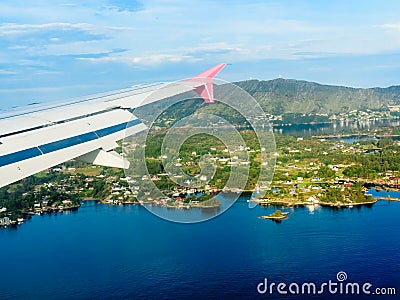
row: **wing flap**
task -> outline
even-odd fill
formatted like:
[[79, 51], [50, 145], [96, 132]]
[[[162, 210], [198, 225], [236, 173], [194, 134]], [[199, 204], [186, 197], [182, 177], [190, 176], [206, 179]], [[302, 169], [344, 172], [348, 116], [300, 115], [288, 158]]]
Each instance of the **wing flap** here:
[[119, 168], [128, 169], [130, 164], [128, 160], [127, 160], [116, 152], [112, 151], [108, 152], [101, 149], [96, 150], [78, 157], [76, 159], [84, 162], [102, 166]]

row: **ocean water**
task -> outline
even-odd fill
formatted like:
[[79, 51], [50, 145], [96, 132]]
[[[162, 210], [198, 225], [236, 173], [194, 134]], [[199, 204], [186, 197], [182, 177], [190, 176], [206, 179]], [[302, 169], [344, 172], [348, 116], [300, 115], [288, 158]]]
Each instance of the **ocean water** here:
[[284, 125], [274, 126], [274, 133], [278, 133], [283, 135], [296, 136], [328, 135], [332, 134], [347, 133], [353, 132], [358, 130], [367, 131], [372, 130], [376, 128], [389, 126], [387, 127], [400, 126], [400, 119], [376, 119], [378, 120], [349, 121], [337, 121], [330, 123], [302, 124], [298, 124]]
[[[156, 217], [140, 206], [107, 206], [95, 201], [88, 201], [76, 212], [34, 217], [15, 229], [0, 230], [0, 299], [203, 299], [308, 299], [309, 296], [289, 295], [283, 296], [277, 293], [259, 295], [256, 286], [267, 278], [268, 282], [296, 283], [337, 281], [336, 276], [339, 271], [346, 272], [347, 282], [370, 283], [375, 287], [397, 287], [397, 295], [383, 297], [387, 299], [400, 299], [400, 239], [399, 228], [400, 202], [380, 201], [370, 207], [357, 207], [350, 209], [308, 208], [282, 209], [290, 212], [289, 218], [279, 223], [258, 218], [274, 211], [274, 207], [256, 207], [250, 210], [243, 196], [227, 211], [212, 220], [195, 224], [177, 224]], [[325, 293], [313, 297], [317, 299], [383, 299], [377, 296], [332, 295]]]

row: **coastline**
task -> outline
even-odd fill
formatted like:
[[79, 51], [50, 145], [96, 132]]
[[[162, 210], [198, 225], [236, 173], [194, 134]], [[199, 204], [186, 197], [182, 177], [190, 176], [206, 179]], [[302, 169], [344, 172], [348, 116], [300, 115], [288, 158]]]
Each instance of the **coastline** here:
[[350, 207], [350, 208], [354, 206], [370, 205], [374, 204], [379, 201], [376, 198], [375, 201], [371, 201], [356, 203], [335, 203], [323, 202], [319, 202], [319, 205], [324, 206], [335, 207], [339, 208], [344, 207]]
[[[336, 202], [338, 203], [324, 202], [320, 201], [316, 203], [305, 202], [297, 201], [293, 199], [284, 198], [271, 200], [267, 199], [260, 199], [250, 200], [262, 206], [274, 205], [277, 206], [289, 207], [312, 206], [319, 205], [323, 207], [338, 208], [336, 209], [345, 208], [350, 208], [360, 206], [371, 206], [379, 201], [391, 201], [400, 202], [400, 198], [386, 197], [380, 197], [379, 196], [372, 198], [375, 200], [355, 203], [350, 203]], [[29, 219], [34, 215], [38, 215], [63, 213], [65, 211], [78, 210], [81, 204], [67, 207], [41, 210], [40, 212], [26, 212], [24, 220]], [[174, 205], [165, 205], [166, 208], [179, 210], [186, 209], [188, 210], [192, 208], [203, 209], [216, 208], [220, 206], [220, 204], [211, 205], [210, 206], [199, 204], [194, 205], [184, 204], [180, 206]], [[142, 203], [135, 201], [121, 202], [117, 204], [107, 202], [106, 200], [94, 199], [90, 197], [85, 197], [79, 200], [82, 202], [89, 201], [98, 201], [105, 205], [139, 205], [154, 204], [153, 202], [149, 203]], [[260, 216], [261, 219], [271, 219], [275, 221], [280, 221], [287, 218], [286, 213], [282, 216]], [[19, 222], [13, 221], [6, 225], [2, 225], [1, 228], [7, 228], [8, 226], [15, 227], [22, 224], [23, 221]], [[250, 191], [244, 191], [241, 195], [248, 196]], [[389, 192], [394, 191], [391, 189], [386, 190]]]
[[[254, 202], [261, 205], [281, 205], [287, 207], [306, 206], [319, 205], [329, 207], [335, 207], [339, 208], [346, 207], [350, 207], [366, 205], [372, 205], [381, 200], [391, 201], [388, 199], [383, 199], [381, 196], [380, 198], [376, 198], [375, 197], [373, 201], [359, 202], [353, 202], [349, 203], [339, 202], [334, 203], [332, 202], [325, 202], [319, 201], [314, 203], [308, 202], [294, 201], [296, 200], [290, 199], [282, 199], [276, 200], [278, 199], [271, 200], [265, 199], [251, 200]], [[393, 201], [399, 201], [400, 203], [400, 198], [395, 198], [397, 199]]]
[[[319, 201], [318, 203], [312, 203], [297, 201], [292, 200], [294, 199], [278, 199], [272, 200], [264, 199], [250, 200], [262, 206], [271, 205], [287, 207], [312, 206], [319, 205], [323, 207], [340, 208], [349, 208], [366, 205], [367, 206], [372, 205], [379, 201], [389, 201], [400, 202], [400, 198], [386, 197], [375, 197], [374, 201], [370, 201], [358, 203], [344, 203], [340, 202], [336, 203], [326, 202]], [[41, 216], [45, 214], [61, 213], [68, 211], [78, 210], [81, 205], [80, 204], [61, 208], [63, 209], [55, 208], [50, 208], [42, 210], [39, 212], [27, 212], [24, 220], [29, 219], [34, 215], [39, 215]], [[85, 197], [79, 200], [83, 202], [88, 201], [98, 201], [105, 205], [142, 205], [153, 204], [152, 202], [146, 203], [142, 203], [135, 201], [129, 201], [116, 204], [107, 202], [106, 200], [94, 199], [90, 197]], [[192, 205], [188, 204], [180, 206], [170, 205], [165, 205], [166, 208], [171, 209], [189, 209], [194, 208], [203, 209], [220, 207], [220, 204], [210, 205], [209, 206], [200, 204]], [[287, 218], [286, 214], [282, 216], [260, 216], [260, 218], [265, 219], [281, 220]], [[18, 225], [22, 224], [23, 222], [12, 221], [9, 225], [16, 227]], [[242, 195], [248, 195], [249, 191], [244, 191]], [[8, 226], [1, 226], [6, 228]], [[393, 190], [388, 190], [389, 192]]]
[[285, 215], [283, 216], [261, 216], [258, 218], [264, 219], [268, 219], [276, 221], [279, 221], [287, 218], [287, 216]]
[[389, 201], [400, 202], [400, 198], [384, 197], [377, 197], [374, 199], [377, 199], [377, 201]]

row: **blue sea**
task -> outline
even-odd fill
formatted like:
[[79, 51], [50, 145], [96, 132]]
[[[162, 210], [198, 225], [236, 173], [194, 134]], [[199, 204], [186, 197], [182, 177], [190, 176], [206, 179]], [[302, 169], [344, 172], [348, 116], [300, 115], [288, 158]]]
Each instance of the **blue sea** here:
[[305, 207], [282, 210], [290, 212], [288, 219], [278, 223], [258, 218], [274, 211], [276, 207], [262, 207], [248, 208], [247, 198], [241, 197], [231, 208], [216, 218], [198, 224], [181, 224], [169, 222], [155, 216], [139, 205], [107, 206], [95, 201], [84, 202], [78, 211], [53, 215], [35, 216], [15, 229], [9, 228], [0, 231], [0, 299], [218, 299], [307, 299], [311, 296], [281, 295], [275, 291], [271, 294], [259, 294], [256, 287], [267, 278], [268, 282], [296, 283], [337, 281], [337, 273], [344, 272], [348, 275], [346, 282], [371, 283], [373, 287], [397, 287], [397, 296], [365, 296], [321, 294], [312, 299], [400, 299], [400, 241], [399, 226], [400, 202], [380, 201], [369, 207], [334, 209], [317, 207], [313, 209]]
[[[371, 135], [373, 135], [373, 131], [375, 128], [386, 127], [395, 127], [400, 125], [400, 119], [374, 119], [372, 120], [356, 120], [336, 121], [328, 123], [304, 124], [290, 124], [274, 126], [274, 133], [278, 133], [283, 135], [296, 136], [303, 136], [324, 135], [337, 134], [347, 132], [353, 132], [358, 130], [367, 131], [371, 131]], [[358, 137], [357, 140], [361, 137]], [[346, 141], [346, 138], [343, 139]]]

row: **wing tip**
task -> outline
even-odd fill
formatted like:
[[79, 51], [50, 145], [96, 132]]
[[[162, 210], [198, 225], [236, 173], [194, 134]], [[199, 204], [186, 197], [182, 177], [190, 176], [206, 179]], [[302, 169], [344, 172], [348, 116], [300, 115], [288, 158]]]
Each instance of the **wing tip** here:
[[214, 78], [227, 64], [225, 63], [220, 63], [209, 69], [189, 79], [188, 81], [192, 81], [199, 82], [199, 85], [193, 89], [204, 99], [205, 103], [213, 103], [214, 101], [213, 86], [212, 82]]
[[199, 78], [205, 78], [212, 79], [228, 64], [224, 63], [220, 63], [209, 69], [208, 69], [193, 77], [192, 78], [192, 79]]

